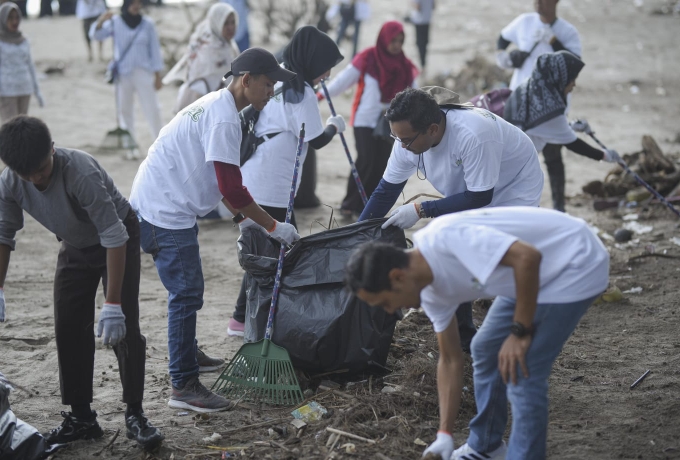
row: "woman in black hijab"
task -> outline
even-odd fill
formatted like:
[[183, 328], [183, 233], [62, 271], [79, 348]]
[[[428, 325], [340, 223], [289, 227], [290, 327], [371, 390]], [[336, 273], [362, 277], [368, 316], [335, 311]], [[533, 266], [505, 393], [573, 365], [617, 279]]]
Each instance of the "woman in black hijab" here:
[[618, 153], [612, 150], [601, 150], [593, 147], [576, 137], [575, 130], [589, 132], [588, 123], [570, 126], [566, 116], [568, 101], [567, 95], [572, 91], [579, 73], [585, 65], [578, 57], [565, 50], [540, 56], [530, 78], [513, 91], [506, 103], [503, 118], [523, 130], [532, 140], [537, 151], [543, 151], [550, 180], [554, 209], [564, 211], [565, 174], [559, 147], [554, 158], [546, 152], [550, 146], [565, 146], [576, 153], [598, 161], [617, 162], [620, 158]]
[[[328, 144], [335, 134], [345, 131], [345, 122], [341, 115], [331, 116], [323, 126], [314, 87], [320, 80], [329, 76], [331, 68], [341, 62], [343, 57], [334, 41], [326, 34], [311, 26], [305, 26], [298, 30], [284, 50], [282, 66], [296, 73], [296, 78], [288, 82], [277, 84], [274, 98], [263, 109], [255, 126], [255, 134], [266, 140], [258, 146], [253, 155], [241, 168], [243, 183], [257, 202], [274, 218], [281, 221], [285, 219], [299, 133], [301, 123], [305, 123], [306, 137], [300, 161], [303, 165], [309, 146], [318, 149]], [[246, 303], [244, 278], [233, 318], [229, 320], [228, 335], [243, 335]], [[298, 187], [304, 170], [301, 166], [298, 178]], [[290, 222], [295, 225], [294, 213]]]

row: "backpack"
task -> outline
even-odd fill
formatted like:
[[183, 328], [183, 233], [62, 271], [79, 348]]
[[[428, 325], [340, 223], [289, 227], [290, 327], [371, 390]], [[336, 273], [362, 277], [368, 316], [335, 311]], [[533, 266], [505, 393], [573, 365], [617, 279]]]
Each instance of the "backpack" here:
[[506, 102], [513, 91], [507, 88], [502, 88], [500, 89], [495, 89], [483, 94], [474, 97], [468, 101], [476, 107], [485, 109], [503, 119], [503, 115]]

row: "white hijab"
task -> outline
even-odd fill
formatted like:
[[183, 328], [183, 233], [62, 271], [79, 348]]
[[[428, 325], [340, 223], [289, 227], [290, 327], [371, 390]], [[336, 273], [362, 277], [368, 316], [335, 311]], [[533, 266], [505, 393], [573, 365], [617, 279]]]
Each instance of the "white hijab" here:
[[231, 5], [220, 2], [211, 6], [205, 19], [197, 26], [195, 31], [191, 36], [186, 53], [163, 79], [165, 84], [178, 80], [190, 83], [199, 79], [209, 78], [215, 80], [229, 71], [232, 61], [240, 54], [238, 47], [233, 39], [228, 41], [223, 38], [222, 34], [223, 26], [232, 13], [238, 28], [238, 15]]

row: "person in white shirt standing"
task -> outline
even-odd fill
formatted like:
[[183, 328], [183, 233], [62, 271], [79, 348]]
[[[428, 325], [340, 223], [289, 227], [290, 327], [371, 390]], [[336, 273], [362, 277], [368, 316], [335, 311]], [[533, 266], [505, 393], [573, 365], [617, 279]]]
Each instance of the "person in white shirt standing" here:
[[235, 59], [225, 77], [234, 76], [228, 88], [207, 94], [176, 115], [162, 130], [139, 169], [132, 186], [130, 202], [140, 221], [140, 243], [143, 250], [152, 255], [161, 280], [168, 291], [168, 339], [169, 371], [172, 383], [172, 394], [168, 403], [170, 407], [206, 412], [227, 410], [233, 406], [230, 401], [209, 391], [198, 379], [199, 363], [197, 358], [196, 325], [197, 313], [203, 306], [204, 281], [199, 250], [197, 217], [209, 213], [221, 201], [235, 214], [234, 222], [240, 223], [249, 218], [281, 243], [290, 244], [300, 238], [293, 225], [276, 221], [257, 204], [243, 184], [240, 169], [240, 147], [242, 135], [238, 112], [250, 104], [257, 110], [262, 110], [273, 95], [274, 82], [291, 80], [296, 74], [280, 67], [272, 54], [262, 48], [251, 48]]
[[430, 25], [435, 7], [435, 0], [412, 0], [412, 6], [411, 13], [409, 17], [410, 22], [415, 25], [416, 37], [416, 44], [418, 48], [422, 70], [425, 74], [427, 49], [429, 43]]
[[[428, 180], [444, 198], [420, 203], [410, 203], [397, 208], [383, 226], [395, 225], [404, 229], [412, 227], [420, 218], [431, 218], [446, 214], [488, 206], [538, 206], [543, 186], [543, 176], [536, 152], [530, 139], [519, 129], [487, 111], [458, 103], [458, 95], [443, 88], [431, 87], [426, 90], [408, 89], [396, 95], [385, 115], [390, 124], [392, 135], [396, 141], [382, 180], [371, 196], [359, 220], [383, 217], [393, 206], [409, 178], [416, 173], [421, 180]], [[472, 305], [467, 303], [458, 312], [463, 349], [467, 349], [476, 331], [472, 318]]]
[[[276, 220], [285, 220], [292, 174], [294, 168], [300, 127], [304, 122], [306, 135], [300, 158], [301, 170], [310, 145], [317, 150], [327, 145], [336, 134], [345, 131], [345, 123], [341, 114], [328, 118], [324, 129], [314, 88], [322, 79], [329, 76], [331, 68], [341, 62], [343, 58], [338, 47], [330, 37], [313, 26], [304, 26], [297, 31], [283, 51], [282, 67], [296, 73], [296, 78], [277, 84], [278, 95], [263, 109], [255, 126], [255, 135], [265, 140], [258, 145], [251, 158], [242, 165], [243, 183], [247, 186], [255, 200]], [[246, 305], [246, 278], [244, 274], [233, 317], [229, 321], [227, 335], [244, 336]], [[296, 194], [303, 174], [300, 170], [296, 187]], [[294, 212], [289, 222], [296, 225]]]
[[[384, 112], [398, 92], [414, 85], [418, 72], [411, 60], [407, 58], [403, 51], [405, 37], [403, 25], [397, 21], [387, 21], [381, 28], [375, 45], [364, 50], [352, 59], [352, 62], [331, 81], [327, 88], [331, 98], [344, 92], [356, 84], [357, 88], [352, 106], [350, 123], [353, 127], [357, 154], [356, 167], [367, 197], [371, 195], [379, 183], [388, 161], [393, 143], [392, 138], [375, 135], [376, 126], [384, 121]], [[341, 214], [347, 218], [355, 218], [364, 210], [364, 202], [351, 173], [348, 178], [346, 194], [341, 203]], [[322, 91], [317, 96], [321, 101], [325, 97]]]
[[34, 64], [31, 56], [30, 45], [19, 29], [21, 18], [21, 13], [19, 8], [15, 3], [7, 2], [0, 6], [0, 119], [3, 123], [18, 115], [27, 114], [31, 95], [35, 95], [39, 105], [44, 106], [43, 98], [39, 87]]
[[100, 41], [113, 36], [114, 48], [114, 59], [118, 74], [116, 85], [118, 116], [122, 128], [127, 129], [134, 138], [134, 94], [136, 93], [149, 126], [152, 138], [156, 139], [162, 127], [159, 104], [156, 93], [162, 86], [161, 73], [164, 67], [160, 45], [153, 21], [148, 17], [141, 14], [142, 0], [123, 0], [120, 16], [109, 12], [103, 13], [91, 27], [89, 32], [92, 39]]
[[[496, 60], [498, 65], [503, 68], [514, 69], [509, 88], [514, 90], [527, 80], [531, 75], [539, 56], [543, 54], [566, 50], [580, 58], [582, 54], [582, 45], [577, 29], [567, 21], [557, 17], [557, 4], [559, 0], [534, 0], [535, 12], [520, 15], [501, 31], [497, 45], [498, 50]], [[561, 152], [561, 144], [548, 144], [542, 149], [550, 181], [553, 203], [553, 208], [564, 212], [565, 190], [565, 175]], [[517, 48], [509, 52], [505, 51], [512, 42]]]
[[[88, 52], [88, 61], [93, 62], [93, 54], [91, 44], [91, 39], [89, 35], [89, 31], [93, 23], [96, 22], [100, 15], [106, 12], [107, 9], [105, 0], [77, 0], [76, 9], [76, 17], [82, 20], [84, 33]], [[103, 60], [103, 42], [99, 41], [99, 61]]]
[[[406, 250], [383, 243], [371, 242], [358, 247], [347, 264], [346, 284], [362, 301], [391, 313], [403, 308], [422, 307], [432, 323], [437, 336], [440, 352], [437, 372], [440, 424], [436, 439], [422, 454], [438, 454], [445, 460], [545, 460], [548, 422], [548, 381], [553, 363], [588, 308], [607, 287], [609, 279], [609, 253], [584, 221], [556, 211], [529, 207], [506, 207], [463, 212], [438, 218], [413, 236], [414, 249]], [[477, 414], [470, 422], [470, 433], [466, 443], [455, 451], [452, 435], [459, 409], [463, 383], [463, 359], [455, 313], [459, 304], [480, 297], [496, 297], [472, 343], [474, 390]], [[512, 412], [512, 427], [507, 448], [503, 440], [508, 418], [508, 401]]]

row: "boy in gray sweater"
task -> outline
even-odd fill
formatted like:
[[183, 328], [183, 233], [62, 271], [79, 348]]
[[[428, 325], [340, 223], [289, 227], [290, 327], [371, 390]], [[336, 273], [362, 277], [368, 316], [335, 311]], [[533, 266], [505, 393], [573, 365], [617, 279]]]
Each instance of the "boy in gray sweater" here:
[[103, 344], [112, 345], [118, 360], [124, 401], [127, 405], [126, 418], [127, 436], [147, 449], [155, 448], [163, 439], [161, 432], [147, 421], [142, 408], [146, 345], [146, 341], [139, 328], [139, 307], [140, 253], [138, 221], [128, 202], [120, 193], [109, 176], [93, 157], [84, 152], [54, 147], [49, 130], [40, 119], [19, 115], [0, 127], [0, 157], [7, 167], [0, 176], [0, 322], [5, 320], [4, 287], [11, 251], [15, 249], [15, 233], [23, 227], [24, 210], [55, 235], [61, 243], [54, 282], [55, 331], [62, 403], [71, 406], [72, 412], [62, 412], [64, 423], [44, 436], [50, 444], [102, 437], [103, 432], [90, 405], [92, 401], [95, 344], [93, 330], [96, 292], [102, 280], [106, 299], [99, 317], [96, 334], [103, 337]]

